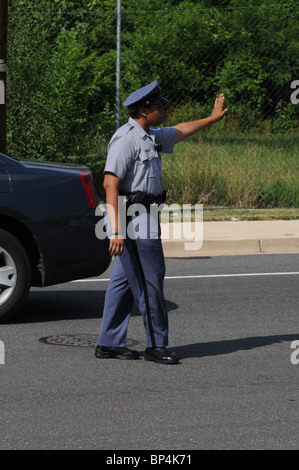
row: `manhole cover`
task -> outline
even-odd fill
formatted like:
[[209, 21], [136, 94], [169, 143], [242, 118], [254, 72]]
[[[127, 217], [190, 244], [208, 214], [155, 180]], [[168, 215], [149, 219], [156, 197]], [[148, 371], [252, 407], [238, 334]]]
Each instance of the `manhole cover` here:
[[[50, 345], [63, 346], [77, 347], [94, 348], [96, 347], [98, 339], [98, 335], [84, 334], [71, 334], [69, 335], [56, 335], [44, 337], [39, 339], [40, 342]], [[131, 339], [127, 339], [127, 347], [136, 346], [139, 342]]]

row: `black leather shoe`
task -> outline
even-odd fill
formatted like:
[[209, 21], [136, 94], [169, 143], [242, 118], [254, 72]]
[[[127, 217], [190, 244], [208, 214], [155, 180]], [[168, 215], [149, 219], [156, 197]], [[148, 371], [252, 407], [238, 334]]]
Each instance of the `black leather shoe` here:
[[95, 356], [102, 359], [113, 358], [127, 360], [132, 360], [139, 359], [139, 356], [138, 351], [127, 349], [129, 348], [123, 347], [110, 347], [97, 345], [95, 352]]
[[157, 363], [164, 364], [176, 364], [180, 363], [178, 357], [173, 353], [171, 353], [164, 347], [161, 348], [148, 348], [146, 349], [144, 359], [148, 361], [153, 361]]

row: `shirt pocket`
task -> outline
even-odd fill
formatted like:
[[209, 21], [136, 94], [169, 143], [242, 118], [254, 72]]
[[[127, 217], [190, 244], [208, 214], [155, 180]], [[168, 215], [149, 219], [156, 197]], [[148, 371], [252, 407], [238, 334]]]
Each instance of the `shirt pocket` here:
[[158, 176], [157, 172], [159, 165], [158, 158], [159, 160], [157, 153], [153, 150], [149, 149], [148, 151], [144, 150], [141, 151], [139, 156], [141, 163], [144, 167], [145, 170], [148, 177], [153, 177]]

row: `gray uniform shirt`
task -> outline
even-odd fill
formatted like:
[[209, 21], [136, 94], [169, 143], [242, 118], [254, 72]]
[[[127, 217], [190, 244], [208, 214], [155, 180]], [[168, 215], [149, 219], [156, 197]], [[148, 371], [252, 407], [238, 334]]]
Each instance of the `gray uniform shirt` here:
[[[162, 171], [161, 156], [160, 152], [167, 153], [172, 153], [176, 141], [177, 131], [174, 127], [162, 128], [150, 128], [148, 134], [134, 119], [130, 118], [128, 122], [117, 130], [109, 143], [107, 160], [105, 168], [105, 172], [110, 172], [122, 179], [119, 190], [125, 193], [130, 193], [140, 191], [153, 195], [159, 195], [163, 192], [162, 179]], [[162, 149], [159, 151], [154, 147], [160, 145]]]

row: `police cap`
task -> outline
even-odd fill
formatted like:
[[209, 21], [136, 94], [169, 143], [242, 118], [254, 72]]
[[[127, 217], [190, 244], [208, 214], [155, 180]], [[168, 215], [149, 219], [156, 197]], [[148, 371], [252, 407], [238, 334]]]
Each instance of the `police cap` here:
[[162, 97], [159, 85], [157, 79], [155, 81], [133, 92], [122, 104], [124, 107], [135, 108], [135, 109], [139, 106], [149, 105], [154, 104], [166, 104], [170, 102], [166, 98]]

